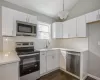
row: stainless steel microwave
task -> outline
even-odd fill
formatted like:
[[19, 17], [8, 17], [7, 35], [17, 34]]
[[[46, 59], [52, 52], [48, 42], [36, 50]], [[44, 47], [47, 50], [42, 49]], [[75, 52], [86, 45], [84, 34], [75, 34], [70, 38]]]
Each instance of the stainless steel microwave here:
[[28, 22], [16, 21], [17, 26], [16, 27], [16, 35], [19, 36], [36, 36], [37, 32], [37, 24], [29, 23]]

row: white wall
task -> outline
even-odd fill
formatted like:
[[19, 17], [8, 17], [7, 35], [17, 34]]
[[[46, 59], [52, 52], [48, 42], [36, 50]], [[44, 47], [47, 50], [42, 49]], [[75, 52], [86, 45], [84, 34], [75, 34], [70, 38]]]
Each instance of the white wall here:
[[72, 9], [69, 14], [68, 19], [72, 19], [72, 18], [80, 16], [93, 11], [100, 9], [100, 0], [79, 0], [79, 1]]
[[89, 73], [100, 78], [100, 45], [98, 45], [98, 41], [100, 41], [100, 22], [94, 22], [96, 23], [92, 23], [87, 25], [88, 29], [89, 33], [88, 31], [89, 41]]

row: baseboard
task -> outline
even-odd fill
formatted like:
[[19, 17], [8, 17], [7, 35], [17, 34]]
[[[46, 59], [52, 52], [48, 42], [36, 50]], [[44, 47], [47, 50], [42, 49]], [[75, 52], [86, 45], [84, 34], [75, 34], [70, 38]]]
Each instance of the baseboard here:
[[97, 80], [100, 80], [100, 78], [96, 76], [89, 74], [88, 75], [88, 76], [93, 78]]

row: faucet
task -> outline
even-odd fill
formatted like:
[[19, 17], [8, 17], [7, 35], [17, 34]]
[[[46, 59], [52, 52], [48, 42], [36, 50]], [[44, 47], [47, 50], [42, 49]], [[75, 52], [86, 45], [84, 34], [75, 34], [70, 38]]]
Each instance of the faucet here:
[[46, 42], [45, 48], [47, 49], [49, 47], [50, 43], [49, 39], [48, 41], [47, 39]]

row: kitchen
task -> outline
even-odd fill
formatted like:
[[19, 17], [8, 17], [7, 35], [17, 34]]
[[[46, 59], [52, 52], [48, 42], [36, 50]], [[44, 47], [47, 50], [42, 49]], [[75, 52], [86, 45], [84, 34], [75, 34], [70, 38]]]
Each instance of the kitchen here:
[[[48, 4], [48, 9], [42, 7], [46, 6], [44, 0], [44, 2], [40, 1], [41, 2], [39, 3], [44, 5], [40, 8], [40, 6], [35, 6], [40, 9], [44, 10], [40, 12], [34, 12], [36, 11], [30, 9], [29, 5], [35, 5], [35, 0], [32, 4], [27, 2], [27, 0], [25, 4], [24, 3], [25, 0], [21, 0], [24, 2], [22, 3], [21, 3], [15, 0], [15, 2], [12, 0], [1, 0], [0, 3], [0, 23], [1, 27], [0, 44], [0, 79], [3, 80], [34, 80], [38, 79], [43, 80], [42, 78], [44, 78], [44, 80], [50, 80], [53, 78], [47, 75], [54, 75], [54, 71], [61, 70], [57, 72], [63, 74], [62, 76], [64, 76], [65, 74], [66, 79], [59, 78], [59, 80], [89, 80], [100, 80], [100, 75], [99, 66], [100, 68], [99, 60], [100, 62], [99, 55], [99, 49], [100, 43], [99, 32], [100, 21], [99, 23], [100, 17], [100, 4], [99, 6], [100, 1], [98, 0], [76, 0], [76, 2], [70, 11], [71, 12], [66, 12], [66, 15], [68, 15], [67, 19], [62, 20], [57, 17], [59, 16], [54, 17], [48, 16], [45, 14], [49, 12], [48, 10], [51, 5], [49, 6]], [[60, 2], [63, 0], [59, 0], [58, 3], [55, 1], [52, 2], [61, 5], [60, 11], [62, 11], [62, 6], [63, 6]], [[24, 69], [30, 66], [35, 66], [29, 68], [25, 70]], [[70, 3], [66, 3], [65, 6], [69, 7], [68, 4]], [[57, 79], [55, 75], [53, 80], [57, 80]], [[53, 12], [52, 7], [54, 7], [53, 5], [51, 8], [51, 12]], [[26, 65], [24, 64], [29, 64], [30, 61], [31, 63], [30, 65]], [[67, 78], [70, 75], [71, 78]], [[61, 16], [58, 17], [62, 18]]]

